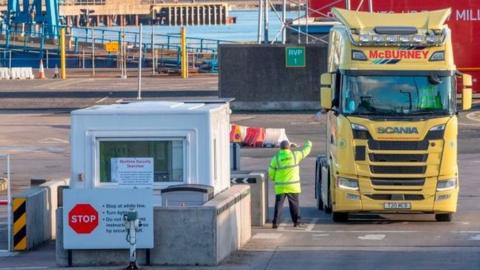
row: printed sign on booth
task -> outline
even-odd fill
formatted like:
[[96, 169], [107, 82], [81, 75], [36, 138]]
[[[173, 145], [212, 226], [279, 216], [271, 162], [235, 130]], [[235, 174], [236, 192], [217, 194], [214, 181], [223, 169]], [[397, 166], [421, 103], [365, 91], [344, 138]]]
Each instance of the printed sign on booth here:
[[129, 245], [126, 240], [126, 231], [124, 223], [123, 216], [127, 211], [136, 210], [138, 215], [141, 226], [137, 231], [137, 248], [153, 248], [153, 196], [152, 189], [143, 188], [141, 189], [122, 188], [112, 189], [100, 189], [68, 189], [64, 190], [63, 226], [64, 249], [128, 249]]
[[148, 186], [153, 185], [154, 177], [154, 162], [153, 158], [134, 158], [127, 157], [123, 158], [111, 158], [111, 168], [112, 182], [116, 182], [121, 185], [144, 186]]

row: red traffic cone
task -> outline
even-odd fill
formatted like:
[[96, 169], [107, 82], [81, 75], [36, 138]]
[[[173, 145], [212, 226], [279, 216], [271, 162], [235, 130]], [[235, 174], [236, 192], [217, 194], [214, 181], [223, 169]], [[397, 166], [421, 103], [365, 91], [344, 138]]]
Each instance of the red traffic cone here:
[[44, 79], [46, 78], [44, 69], [43, 65], [43, 61], [41, 60], [40, 59], [40, 63], [38, 75], [38, 79]]

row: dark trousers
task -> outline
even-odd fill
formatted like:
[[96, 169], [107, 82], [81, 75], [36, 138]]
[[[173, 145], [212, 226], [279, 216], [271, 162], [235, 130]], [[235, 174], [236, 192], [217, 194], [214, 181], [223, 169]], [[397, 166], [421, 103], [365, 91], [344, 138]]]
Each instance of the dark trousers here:
[[283, 206], [285, 198], [288, 198], [290, 214], [293, 223], [296, 224], [300, 221], [299, 210], [299, 193], [284, 193], [286, 194], [282, 194], [276, 195], [273, 224], [274, 224], [278, 225], [281, 221]]

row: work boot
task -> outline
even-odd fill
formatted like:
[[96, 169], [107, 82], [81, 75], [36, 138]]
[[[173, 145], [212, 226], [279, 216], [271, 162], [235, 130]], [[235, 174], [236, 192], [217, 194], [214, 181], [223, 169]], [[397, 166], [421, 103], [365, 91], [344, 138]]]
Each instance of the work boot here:
[[277, 229], [278, 227], [278, 225], [276, 224], [272, 224], [272, 229]]

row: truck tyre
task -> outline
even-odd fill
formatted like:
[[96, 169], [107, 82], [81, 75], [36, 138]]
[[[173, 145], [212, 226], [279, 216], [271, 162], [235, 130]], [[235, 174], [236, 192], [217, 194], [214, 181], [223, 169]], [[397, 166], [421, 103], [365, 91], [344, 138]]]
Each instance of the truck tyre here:
[[347, 222], [349, 218], [349, 214], [344, 212], [333, 212], [332, 214], [332, 218], [334, 222], [339, 223]]
[[324, 205], [321, 194], [321, 170], [323, 162], [321, 161], [325, 158], [324, 157], [323, 155], [319, 156], [318, 156], [316, 161], [315, 178], [315, 191], [316, 205], [318, 210], [324, 210]]
[[444, 214], [436, 214], [435, 217], [436, 221], [441, 222], [451, 222], [453, 219], [453, 213], [448, 213]]
[[[328, 192], [327, 193], [328, 195], [327, 200], [325, 203], [320, 195], [320, 202], [325, 213], [330, 214], [332, 211], [332, 207], [330, 191], [330, 179], [329, 175], [331, 175], [328, 173], [328, 178], [326, 179], [320, 179], [320, 181], [319, 183], [321, 187], [321, 181], [327, 181], [327, 188]], [[321, 160], [320, 175], [323, 168], [327, 168], [327, 170], [329, 173], [328, 163], [326, 159], [322, 159], [324, 160]], [[321, 189], [319, 189], [320, 191], [321, 193]]]

